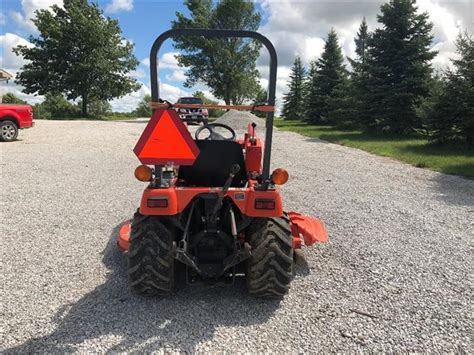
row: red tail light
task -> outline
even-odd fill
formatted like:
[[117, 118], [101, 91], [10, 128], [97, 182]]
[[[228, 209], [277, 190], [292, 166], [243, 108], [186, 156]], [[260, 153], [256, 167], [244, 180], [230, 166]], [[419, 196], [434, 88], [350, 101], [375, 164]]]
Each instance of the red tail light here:
[[168, 199], [166, 198], [149, 198], [147, 201], [147, 206], [151, 208], [167, 208], [168, 206]]
[[270, 199], [256, 199], [255, 202], [255, 209], [268, 210], [274, 210], [276, 206], [275, 201], [276, 200]]

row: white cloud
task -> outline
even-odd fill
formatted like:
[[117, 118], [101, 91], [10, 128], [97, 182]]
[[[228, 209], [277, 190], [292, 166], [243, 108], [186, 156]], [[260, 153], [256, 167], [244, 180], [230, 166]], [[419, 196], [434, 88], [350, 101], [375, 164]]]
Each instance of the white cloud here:
[[[332, 27], [336, 30], [344, 56], [353, 56], [355, 52], [354, 38], [363, 17], [366, 17], [370, 32], [381, 25], [376, 21], [376, 17], [380, 12], [380, 6], [387, 1], [377, 0], [367, 0], [363, 1], [355, 0], [334, 1], [320, 0], [301, 0], [297, 2], [290, 0], [262, 0], [262, 6], [268, 14], [268, 22], [258, 30], [268, 37], [273, 43], [278, 54], [279, 72], [277, 86], [277, 98], [281, 104], [282, 93], [287, 91], [288, 70], [291, 66], [296, 55], [300, 56], [304, 64], [308, 67], [309, 63], [321, 55], [326, 37]], [[439, 51], [438, 55], [433, 61], [434, 68], [439, 70], [450, 65], [450, 58], [455, 57], [455, 49], [454, 40], [461, 29], [472, 30], [474, 22], [474, 6], [471, 0], [458, 0], [454, 1], [438, 0], [417, 0], [418, 11], [427, 11], [434, 26], [433, 30], [434, 38], [433, 49]], [[268, 56], [264, 48], [258, 63], [259, 69], [268, 64]], [[267, 84], [266, 75], [267, 71], [261, 70], [262, 76], [261, 83], [265, 88]]]
[[173, 69], [177, 69], [182, 68], [178, 65], [178, 61], [176, 57], [179, 53], [175, 52], [165, 52], [161, 57], [159, 61], [158, 66], [161, 68]]
[[128, 75], [133, 78], [138, 79], [140, 79], [146, 77], [145, 71], [139, 68], [135, 70], [132, 70]]
[[117, 13], [123, 11], [130, 11], [133, 9], [134, 5], [134, 1], [132, 0], [113, 0], [105, 7], [105, 12], [110, 13]]
[[115, 99], [110, 102], [113, 111], [118, 112], [130, 112], [136, 109], [138, 103], [142, 100], [145, 95], [150, 95], [151, 92], [149, 87], [142, 83], [142, 85], [140, 89], [136, 91], [124, 96], [120, 98]]
[[[0, 35], [0, 45], [3, 50], [2, 56], [0, 58], [0, 62], [3, 68], [16, 77], [19, 70], [27, 61], [21, 56], [17, 56], [11, 49], [21, 44], [32, 48], [33, 45], [25, 39], [13, 33], [5, 33], [4, 35]], [[7, 83], [2, 83], [0, 93], [2, 95], [8, 92], [10, 92], [32, 104], [43, 101], [43, 96], [30, 95], [22, 93], [23, 87], [14, 83], [14, 78]]]
[[161, 83], [160, 86], [160, 98], [167, 100], [171, 102], [176, 102], [180, 97], [187, 96], [191, 95], [191, 93], [179, 87], [175, 86], [165, 83]]
[[179, 82], [183, 82], [186, 80], [185, 71], [183, 70], [172, 70], [174, 71], [170, 74], [166, 75], [166, 79], [170, 81]]
[[[150, 87], [142, 83], [142, 87], [138, 90], [121, 98], [115, 99], [110, 102], [112, 106], [113, 111], [120, 112], [129, 112], [134, 110], [145, 95], [150, 95], [151, 91]], [[190, 93], [176, 86], [164, 83], [160, 83], [160, 97], [167, 100], [171, 102], [176, 102], [179, 97], [185, 96], [189, 96]]]
[[11, 16], [16, 23], [21, 27], [33, 33], [37, 33], [37, 30], [31, 19], [36, 17], [35, 11], [41, 9], [46, 9], [54, 5], [63, 6], [63, 0], [21, 0], [22, 12], [11, 12]]
[[24, 45], [30, 47], [34, 46], [25, 39], [15, 34], [11, 33], [5, 33], [4, 35], [0, 35], [0, 44], [3, 50], [1, 61], [2, 63], [2, 67], [11, 72], [15, 73], [27, 62], [20, 56], [18, 56], [11, 50], [15, 47], [19, 45]]
[[[180, 70], [186, 69], [178, 65], [178, 61], [176, 57], [179, 53], [177, 52], [166, 52], [159, 58], [158, 63], [159, 68], [168, 69], [175, 69], [173, 70], [182, 69]], [[141, 59], [140, 63], [148, 67], [150, 66], [150, 61], [148, 57]]]
[[145, 66], [148, 67], [150, 66], [150, 62], [148, 57], [144, 58], [140, 61], [140, 65], [141, 64]]

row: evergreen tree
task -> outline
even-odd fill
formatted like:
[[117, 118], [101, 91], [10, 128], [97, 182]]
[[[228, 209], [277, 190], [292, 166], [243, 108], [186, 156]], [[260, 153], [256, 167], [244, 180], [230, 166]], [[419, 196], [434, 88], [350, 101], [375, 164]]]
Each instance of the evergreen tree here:
[[352, 121], [360, 127], [365, 127], [367, 123], [368, 110], [371, 104], [370, 96], [368, 94], [368, 78], [369, 78], [367, 62], [369, 33], [367, 23], [364, 17], [356, 37], [354, 40], [356, 47], [356, 58], [347, 58], [352, 67], [351, 80], [349, 83], [348, 93], [351, 97], [345, 101], [350, 112], [346, 113], [352, 116]]
[[[262, 87], [260, 87], [253, 101], [253, 105], [257, 105], [266, 104], [268, 99], [268, 91]], [[266, 112], [256, 111], [252, 113], [258, 117], [266, 118]]]
[[332, 28], [326, 41], [324, 51], [321, 56], [312, 69], [312, 77], [310, 77], [310, 91], [307, 100], [307, 108], [308, 118], [311, 122], [316, 123], [329, 122], [330, 100], [333, 94], [334, 89], [339, 85], [341, 85], [347, 74], [343, 61], [344, 61], [341, 48], [338, 43], [337, 33]]
[[430, 62], [437, 53], [430, 50], [433, 37], [431, 31], [433, 26], [427, 13], [418, 13], [414, 0], [392, 0], [381, 6], [381, 14], [376, 18], [384, 26], [376, 30], [368, 40], [369, 48], [366, 59], [368, 67], [369, 77], [368, 87], [372, 104], [369, 111], [369, 126], [398, 133], [402, 133], [420, 125], [416, 113], [416, 108], [422, 98], [428, 94], [427, 84], [432, 70]]
[[341, 81], [335, 86], [328, 100], [328, 121], [333, 124], [344, 127], [350, 128], [357, 126], [355, 117], [356, 117], [358, 113], [356, 107], [356, 98], [358, 94], [355, 89], [353, 80], [346, 76], [343, 76]]
[[317, 61], [311, 61], [309, 70], [304, 83], [305, 91], [306, 94], [304, 100], [305, 120], [310, 122], [314, 122], [313, 118], [318, 114], [318, 104], [315, 99], [317, 96], [317, 86], [318, 84], [316, 79], [317, 77]]
[[456, 42], [457, 51], [459, 55], [459, 59], [453, 60], [454, 70], [448, 70], [445, 75], [444, 79], [436, 86], [428, 104], [421, 106], [430, 136], [434, 140], [441, 143], [451, 139], [464, 139], [471, 149], [474, 145], [474, 38], [467, 33], [460, 34]]
[[302, 64], [301, 59], [297, 56], [294, 61], [294, 62], [290, 76], [289, 91], [284, 97], [283, 101], [284, 103], [283, 107], [282, 114], [285, 119], [292, 120], [299, 120], [303, 119], [304, 115], [304, 86], [305, 70]]

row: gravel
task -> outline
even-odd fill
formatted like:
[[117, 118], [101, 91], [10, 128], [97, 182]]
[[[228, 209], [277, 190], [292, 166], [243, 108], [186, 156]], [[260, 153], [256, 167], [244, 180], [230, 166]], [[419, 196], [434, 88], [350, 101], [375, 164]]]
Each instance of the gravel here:
[[60, 121], [38, 121], [34, 128], [20, 133], [20, 141], [1, 144], [1, 215], [2, 247], [0, 351], [10, 353], [44, 352], [48, 353], [124, 351], [148, 352], [152, 351], [307, 352], [472, 352], [472, 239], [474, 228], [474, 181], [424, 170], [371, 154], [286, 132], [274, 132], [273, 167], [286, 167], [290, 173], [290, 181], [282, 188], [286, 209], [318, 216], [324, 220], [330, 233], [330, 243], [303, 250], [307, 261], [298, 266], [290, 293], [282, 302], [257, 300], [247, 295], [244, 282], [240, 279], [233, 287], [221, 288], [188, 287], [173, 297], [159, 299], [136, 297], [128, 291], [123, 258], [115, 247], [115, 237], [122, 222], [130, 218], [138, 205], [143, 185], [134, 179], [133, 171], [138, 162], [131, 150], [145, 126], [145, 121], [108, 122]]
[[[261, 128], [262, 130], [265, 126], [265, 120], [254, 115], [248, 112], [238, 111], [234, 110], [230, 110], [224, 114], [214, 122], [228, 125], [238, 132], [247, 131], [248, 125], [250, 123], [257, 123], [257, 128], [255, 129]], [[263, 136], [263, 129], [262, 132], [262, 138]]]

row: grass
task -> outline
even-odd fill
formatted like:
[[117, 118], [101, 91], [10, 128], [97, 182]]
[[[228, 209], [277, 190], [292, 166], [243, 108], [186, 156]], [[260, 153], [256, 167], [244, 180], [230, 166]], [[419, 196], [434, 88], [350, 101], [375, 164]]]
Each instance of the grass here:
[[382, 156], [390, 157], [417, 167], [429, 169], [449, 174], [459, 175], [474, 179], [474, 151], [469, 151], [460, 146], [448, 145], [441, 146], [432, 144], [428, 140], [419, 137], [384, 135], [367, 133], [356, 130], [347, 130], [331, 126], [312, 125], [301, 121], [285, 121], [278, 118], [275, 122], [275, 126], [283, 130], [294, 132], [313, 138], [319, 138], [331, 142], [346, 146], [361, 149]]

